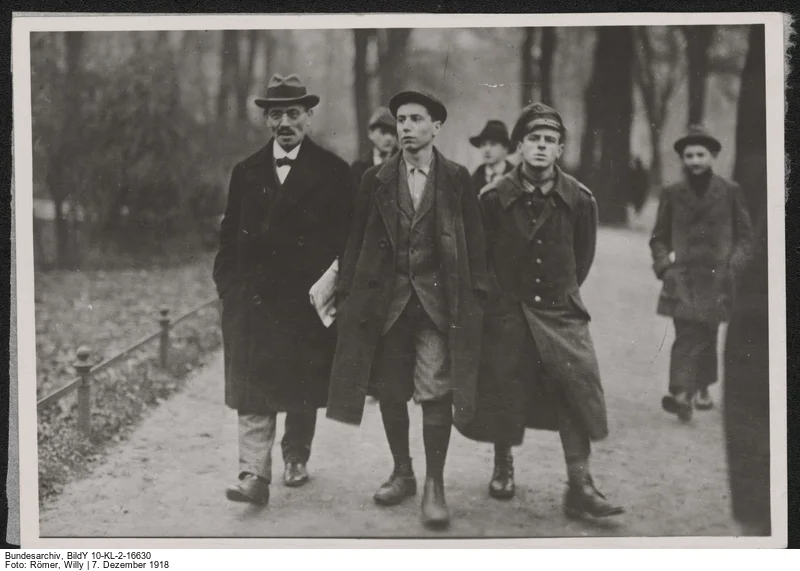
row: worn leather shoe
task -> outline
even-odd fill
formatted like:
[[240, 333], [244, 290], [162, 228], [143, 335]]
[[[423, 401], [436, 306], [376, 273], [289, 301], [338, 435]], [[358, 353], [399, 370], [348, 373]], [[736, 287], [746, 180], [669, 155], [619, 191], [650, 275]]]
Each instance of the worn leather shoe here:
[[624, 509], [609, 502], [606, 498], [594, 485], [591, 477], [587, 477], [580, 483], [570, 483], [564, 497], [564, 511], [567, 516], [571, 518], [580, 518], [587, 515], [592, 517], [599, 518], [607, 517], [617, 515], [624, 513]]
[[496, 499], [511, 499], [515, 494], [515, 487], [513, 461], [513, 457], [510, 451], [501, 455], [496, 455], [493, 474], [489, 487], [489, 492], [490, 496]]
[[694, 401], [694, 405], [697, 410], [710, 410], [713, 406], [713, 402], [710, 396], [707, 388], [705, 389], [701, 389], [695, 396]]
[[680, 420], [687, 422], [691, 420], [693, 408], [691, 400], [686, 392], [675, 395], [667, 395], [662, 398], [662, 408], [669, 413], [676, 414]]
[[284, 478], [284, 484], [289, 487], [299, 487], [305, 484], [309, 479], [309, 475], [305, 463], [295, 462], [288, 462], [285, 467]]
[[269, 484], [264, 480], [252, 474], [244, 474], [236, 484], [226, 489], [226, 496], [228, 500], [238, 502], [245, 502], [260, 505], [267, 505], [269, 500]]
[[442, 479], [426, 478], [424, 485], [423, 497], [421, 507], [423, 524], [428, 527], [435, 528], [443, 528], [449, 525], [450, 519], [449, 511], [446, 504], [444, 492], [444, 485]]
[[389, 506], [397, 505], [407, 498], [416, 494], [417, 490], [416, 480], [412, 469], [410, 465], [402, 465], [395, 468], [387, 481], [381, 485], [373, 497], [375, 502], [380, 505]]

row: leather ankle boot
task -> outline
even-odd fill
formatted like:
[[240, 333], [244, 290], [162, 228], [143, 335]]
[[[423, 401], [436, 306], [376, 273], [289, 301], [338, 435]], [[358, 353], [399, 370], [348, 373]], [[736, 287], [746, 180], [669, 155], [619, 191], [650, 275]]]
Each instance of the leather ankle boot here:
[[444, 489], [443, 478], [426, 477], [424, 485], [423, 497], [421, 507], [422, 517], [424, 525], [434, 528], [441, 528], [445, 527], [449, 524], [450, 518], [449, 511], [446, 504]]
[[498, 499], [511, 499], [515, 494], [515, 488], [513, 458], [510, 448], [504, 449], [497, 449], [495, 455], [494, 469], [491, 481], [489, 487], [489, 493], [491, 497]]
[[564, 497], [564, 513], [571, 518], [579, 518], [588, 515], [597, 518], [608, 517], [624, 513], [624, 509], [609, 502], [603, 494], [595, 487], [591, 476], [587, 475], [580, 480], [575, 481], [571, 479]]
[[410, 461], [407, 463], [395, 466], [394, 470], [387, 481], [383, 483], [374, 495], [374, 500], [377, 504], [389, 506], [400, 504], [406, 498], [415, 495], [417, 490], [416, 481]]

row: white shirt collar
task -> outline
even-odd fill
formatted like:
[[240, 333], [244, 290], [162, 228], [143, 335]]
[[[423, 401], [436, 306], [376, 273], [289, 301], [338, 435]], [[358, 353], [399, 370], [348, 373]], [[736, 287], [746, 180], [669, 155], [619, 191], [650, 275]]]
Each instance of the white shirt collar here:
[[382, 157], [380, 152], [377, 148], [373, 148], [373, 165], [377, 165], [382, 164], [383, 160], [384, 162], [384, 157]]
[[493, 166], [488, 164], [484, 165], [485, 171], [487, 175], [493, 173], [500, 175], [504, 174], [506, 164], [505, 160], [499, 162]]
[[276, 159], [283, 158], [287, 158], [293, 160], [297, 158], [302, 142], [296, 146], [290, 151], [287, 153], [278, 143], [276, 139], [273, 144], [273, 158]]
[[404, 160], [406, 167], [406, 171], [410, 176], [412, 169], [416, 169], [420, 171], [427, 177], [432, 166], [435, 155], [432, 154], [430, 162], [426, 165], [418, 168], [407, 161], [404, 156], [403, 160]]

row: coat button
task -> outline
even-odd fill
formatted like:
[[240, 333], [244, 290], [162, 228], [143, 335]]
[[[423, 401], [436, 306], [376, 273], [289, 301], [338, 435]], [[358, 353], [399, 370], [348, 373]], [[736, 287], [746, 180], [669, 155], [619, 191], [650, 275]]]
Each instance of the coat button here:
[[536, 244], [538, 245], [542, 245], [542, 241], [541, 239], [537, 239]]
[[537, 258], [536, 260], [536, 264], [539, 264], [539, 266], [542, 262], [542, 260]]
[[536, 278], [535, 281], [535, 283], [539, 284], [540, 282], [541, 284], [541, 280], [540, 278]]
[[303, 246], [304, 244], [304, 239], [302, 236], [297, 238], [297, 245], [299, 246]]
[[255, 295], [253, 298], [253, 302], [255, 305], [259, 305], [262, 303], [262, 299], [260, 295]]
[[541, 302], [541, 297], [537, 295], [537, 297], [536, 295], [534, 299], [536, 303]]
[[379, 247], [382, 249], [386, 249], [388, 246], [388, 244], [386, 240], [385, 239], [381, 239], [379, 242]]

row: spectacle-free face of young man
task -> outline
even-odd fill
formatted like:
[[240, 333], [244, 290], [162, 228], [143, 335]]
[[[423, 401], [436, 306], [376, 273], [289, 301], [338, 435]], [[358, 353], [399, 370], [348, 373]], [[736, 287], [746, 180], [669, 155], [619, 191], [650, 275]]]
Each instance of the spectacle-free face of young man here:
[[507, 150], [504, 144], [487, 139], [481, 142], [480, 149], [484, 165], [485, 164], [493, 166], [504, 160], [507, 155]]
[[397, 133], [394, 131], [384, 126], [379, 125], [371, 129], [369, 133], [369, 138], [370, 140], [381, 155], [385, 156], [391, 153], [397, 146]]
[[397, 122], [398, 135], [402, 148], [407, 152], [415, 153], [431, 145], [441, 126], [441, 121], [434, 121], [426, 107], [416, 103], [407, 103], [398, 107], [396, 118]]
[[699, 176], [706, 173], [711, 170], [715, 156], [708, 148], [702, 145], [687, 145], [683, 150], [681, 157], [684, 170], [689, 174], [695, 176]]
[[267, 123], [272, 131], [279, 145], [284, 149], [288, 151], [298, 145], [306, 135], [310, 127], [310, 121], [313, 111], [304, 107], [303, 105], [296, 104], [292, 105], [278, 105], [272, 106], [266, 111]]
[[561, 134], [558, 130], [550, 128], [542, 127], [533, 130], [526, 134], [518, 145], [518, 148], [525, 163], [531, 169], [544, 171], [552, 167], [561, 156], [564, 150]]

